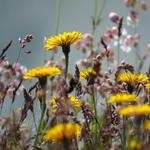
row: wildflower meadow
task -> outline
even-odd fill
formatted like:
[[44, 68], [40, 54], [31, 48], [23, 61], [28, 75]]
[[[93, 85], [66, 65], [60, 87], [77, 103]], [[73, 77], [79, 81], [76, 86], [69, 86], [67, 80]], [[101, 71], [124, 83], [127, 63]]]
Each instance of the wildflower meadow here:
[[[150, 60], [149, 54], [150, 52], [150, 44], [145, 45], [145, 49], [141, 48], [140, 44], [142, 37], [138, 31], [138, 26], [142, 25], [139, 15], [141, 13], [146, 14], [149, 10], [149, 6], [145, 0], [122, 0], [122, 5], [129, 11], [128, 15], [121, 15], [115, 11], [107, 13], [107, 18], [103, 18], [102, 13], [105, 6], [105, 2], [110, 0], [101, 0], [103, 7], [97, 8], [99, 0], [93, 0], [95, 14], [91, 18], [91, 30], [84, 32], [80, 29], [68, 30], [47, 36], [41, 41], [43, 49], [42, 53], [49, 53], [49, 56], [44, 58], [44, 64], [38, 65], [30, 68], [19, 62], [24, 55], [29, 55], [35, 52], [28, 50], [28, 46], [35, 40], [36, 36], [30, 33], [21, 36], [16, 42], [8, 37], [9, 42], [5, 45], [0, 45], [0, 150], [150, 150]], [[9, 56], [9, 52], [14, 42], [20, 48], [16, 52], [16, 60], [12, 61]], [[101, 28], [101, 22], [105, 19], [111, 22], [111, 27], [106, 27], [102, 34], [98, 34], [98, 29]], [[72, 59], [75, 55], [75, 52], [79, 53], [78, 58], [74, 64]], [[17, 109], [13, 106], [18, 98], [20, 102]], [[132, 59], [131, 63], [123, 57], [125, 54]], [[31, 61], [38, 60], [35, 56]], [[58, 16], [61, 14], [58, 9]], [[59, 16], [57, 22], [59, 24]]]

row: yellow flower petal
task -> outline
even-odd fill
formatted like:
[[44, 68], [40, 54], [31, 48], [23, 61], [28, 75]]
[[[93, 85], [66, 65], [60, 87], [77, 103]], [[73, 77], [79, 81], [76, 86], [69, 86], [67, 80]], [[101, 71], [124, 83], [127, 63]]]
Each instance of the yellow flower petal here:
[[108, 103], [119, 103], [130, 102], [134, 102], [138, 100], [140, 98], [138, 96], [134, 94], [122, 93], [116, 93], [118, 94], [114, 94], [108, 99]]
[[79, 101], [76, 97], [69, 95], [71, 96], [67, 96], [69, 97], [70, 104], [71, 103], [76, 111], [80, 110], [81, 106], [81, 101]]
[[64, 134], [67, 139], [72, 139], [79, 136], [81, 131], [81, 126], [78, 124], [67, 123], [65, 126], [64, 130]]
[[[75, 111], [79, 111], [81, 107], [81, 103], [82, 105], [81, 101], [78, 101], [80, 100], [75, 97], [71, 95], [69, 95], [68, 98], [71, 105], [71, 109], [72, 107]], [[58, 103], [59, 103], [59, 100], [61, 100], [61, 101], [65, 99], [62, 97], [58, 99], [56, 96], [53, 96], [49, 101], [51, 104], [51, 110], [54, 114], [56, 112]], [[57, 98], [57, 102], [56, 100]]]
[[66, 123], [64, 124], [58, 124], [51, 128], [47, 130], [43, 138], [46, 141], [51, 141], [56, 142], [60, 141], [64, 139], [72, 139], [77, 137], [80, 136], [81, 132], [81, 126], [79, 124], [73, 123]]
[[148, 78], [147, 75], [143, 74], [139, 74], [125, 73], [121, 73], [123, 74], [119, 74], [117, 78], [117, 81], [120, 82], [124, 82], [134, 84], [143, 83], [148, 82]]
[[42, 66], [44, 67], [38, 67], [28, 70], [23, 76], [24, 79], [29, 79], [34, 77], [41, 78], [46, 77], [50, 77], [61, 74], [61, 70], [59, 68], [55, 67], [48, 67]]
[[83, 34], [75, 31], [71, 32], [65, 32], [61, 34], [59, 34], [55, 36], [49, 38], [45, 41], [45, 45], [44, 45], [46, 49], [51, 50], [57, 48], [59, 46], [69, 46], [75, 42], [76, 42], [82, 38], [83, 36]]
[[58, 124], [53, 127], [47, 130], [43, 138], [45, 141], [50, 141], [57, 142], [64, 139], [64, 132], [63, 134], [64, 130], [64, 125], [62, 124]]
[[146, 104], [142, 105], [132, 105], [122, 108], [119, 110], [119, 114], [127, 116], [135, 115], [139, 116], [137, 115], [149, 115], [150, 113], [150, 105]]
[[88, 68], [84, 70], [81, 70], [80, 72], [80, 76], [86, 79], [90, 76], [90, 74], [96, 75], [96, 73], [92, 68]]

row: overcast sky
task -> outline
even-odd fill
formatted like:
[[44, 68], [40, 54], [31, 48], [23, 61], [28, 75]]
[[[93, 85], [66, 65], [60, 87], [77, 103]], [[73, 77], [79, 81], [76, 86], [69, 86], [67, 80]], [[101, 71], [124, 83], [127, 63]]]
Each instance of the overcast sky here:
[[[56, 29], [56, 6], [57, 0], [0, 0], [0, 48], [2, 48], [11, 40], [13, 40], [13, 44], [9, 51], [9, 57], [13, 61], [15, 61], [17, 53], [19, 50], [19, 46], [17, 45], [17, 41], [19, 37], [23, 37], [27, 33], [34, 34], [34, 39], [30, 45], [26, 47], [26, 50], [30, 50], [33, 52], [30, 55], [22, 54], [20, 61], [20, 63], [24, 63], [28, 68], [39, 65], [43, 62], [43, 41], [45, 36], [50, 36], [54, 34]], [[76, 30], [86, 33], [91, 31], [91, 17], [94, 12], [93, 8], [94, 0], [61, 0], [60, 18], [59, 31], [60, 32]], [[103, 21], [99, 27], [96, 33], [97, 41], [102, 33], [109, 27], [113, 25], [112, 24], [107, 17], [110, 11], [116, 11], [121, 16], [126, 16], [129, 11], [123, 4], [123, 0], [107, 0], [107, 3], [103, 13]], [[140, 32], [142, 40], [141, 46], [143, 50], [146, 45], [150, 40], [150, 33], [149, 29], [150, 25], [149, 16], [150, 18], [150, 13], [149, 11], [145, 13], [140, 13], [140, 21], [138, 31]], [[79, 58], [78, 54], [75, 54], [71, 61], [75, 61]], [[74, 65], [74, 62], [71, 63]], [[101, 3], [98, 4], [101, 5]]]

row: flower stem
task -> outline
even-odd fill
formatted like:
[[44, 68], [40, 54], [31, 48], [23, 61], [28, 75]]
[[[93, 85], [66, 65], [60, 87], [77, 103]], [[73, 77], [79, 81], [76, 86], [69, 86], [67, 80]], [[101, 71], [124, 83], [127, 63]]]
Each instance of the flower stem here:
[[117, 63], [119, 66], [120, 60], [120, 37], [118, 35], [118, 42], [117, 51], [118, 49], [117, 58]]
[[96, 130], [95, 135], [95, 146], [97, 146], [97, 136], [98, 128], [98, 124], [97, 120], [98, 122], [97, 115], [97, 104], [95, 96], [94, 87], [94, 86], [93, 84], [92, 91], [92, 96], [94, 108], [95, 118], [96, 121], [94, 122], [96, 123], [95, 126], [96, 129], [94, 130]]
[[19, 51], [16, 61], [15, 65], [16, 64], [17, 64], [21, 55], [22, 48], [20, 48]]
[[62, 49], [65, 56], [66, 65], [65, 70], [65, 80], [67, 78], [68, 68], [69, 62], [69, 58], [70, 46], [63, 46]]
[[45, 99], [45, 95], [41, 98], [40, 102], [41, 106], [41, 115], [38, 127], [37, 132], [34, 143], [34, 149], [38, 143], [39, 139], [39, 135], [41, 131], [42, 128], [43, 130], [43, 127], [44, 121], [43, 121], [46, 108]]

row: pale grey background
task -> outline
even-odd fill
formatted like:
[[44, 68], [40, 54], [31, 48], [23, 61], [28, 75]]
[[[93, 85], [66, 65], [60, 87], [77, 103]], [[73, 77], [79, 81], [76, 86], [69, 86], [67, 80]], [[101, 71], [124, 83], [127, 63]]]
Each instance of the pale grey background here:
[[[44, 50], [43, 45], [43, 41], [45, 36], [50, 36], [55, 34], [56, 26], [56, 16], [57, 0], [0, 0], [0, 48], [4, 47], [10, 40], [13, 40], [13, 44], [9, 51], [9, 57], [13, 61], [15, 61], [17, 53], [19, 50], [19, 46], [17, 45], [17, 41], [19, 37], [23, 37], [27, 33], [32, 33], [34, 36], [34, 40], [26, 48], [26, 50], [32, 50], [32, 54], [28, 55], [22, 54], [21, 58], [18, 62], [25, 64], [28, 68], [39, 65], [43, 64], [43, 52]], [[60, 19], [59, 29], [58, 32], [77, 30], [86, 33], [91, 31], [91, 17], [94, 13], [94, 0], [61, 0]], [[113, 11], [117, 12], [121, 16], [126, 17], [129, 11], [124, 5], [122, 0], [106, 0], [106, 6], [102, 16], [103, 20], [96, 33], [96, 41], [98, 41], [101, 34], [109, 27], [113, 25], [107, 17], [109, 12]], [[141, 35], [141, 42], [140, 46], [142, 51], [144, 51], [147, 44], [150, 40], [150, 20], [149, 22], [150, 16], [150, 12], [140, 12], [140, 20], [138, 30]], [[72, 59], [71, 57], [72, 63], [73, 67], [75, 61], [79, 59], [78, 53], [74, 52]], [[128, 62], [132, 62], [132, 57], [124, 57], [128, 59]], [[103, 0], [98, 0], [100, 6]], [[127, 55], [123, 53], [123, 57]], [[149, 1], [147, 0], [147, 1], [149, 5]]]

